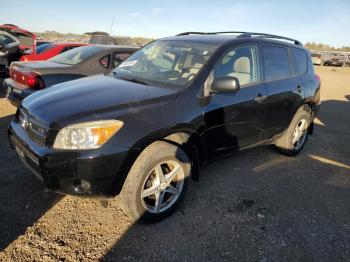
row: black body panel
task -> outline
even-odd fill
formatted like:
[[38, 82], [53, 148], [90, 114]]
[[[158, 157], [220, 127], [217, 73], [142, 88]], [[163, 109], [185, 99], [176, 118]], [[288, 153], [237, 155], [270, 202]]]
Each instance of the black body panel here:
[[[293, 71], [289, 77], [272, 81], [264, 81], [264, 73], [260, 69], [259, 74], [260, 81], [242, 87], [236, 93], [213, 93], [208, 91], [207, 80], [219, 58], [230, 48], [244, 44], [253, 44], [259, 47], [260, 43], [269, 44], [279, 44], [289, 48], [297, 46], [273, 40], [250, 38], [234, 38], [227, 36], [183, 36], [168, 38], [166, 40], [196, 41], [208, 42], [218, 45], [216, 53], [212, 56], [189, 86], [183, 88], [150, 86], [117, 79], [112, 75], [99, 75], [63, 83], [32, 95], [24, 100], [20, 109], [25, 110], [35, 119], [46, 124], [48, 137], [45, 146], [40, 146], [28, 137], [19, 124], [18, 115], [9, 128], [9, 134], [12, 145], [24, 148], [39, 159], [38, 171], [59, 181], [55, 190], [71, 193], [71, 183], [67, 186], [64, 181], [65, 176], [91, 181], [95, 190], [87, 193], [100, 193], [111, 196], [119, 193], [129, 169], [140, 152], [151, 143], [176, 133], [184, 133], [191, 137], [188, 141], [195, 150], [193, 162], [198, 161], [203, 164], [215, 157], [232, 150], [240, 150], [254, 145], [267, 143], [285, 131], [298, 108], [303, 104], [308, 103], [316, 115], [319, 102], [320, 82], [315, 76], [310, 58], [306, 75], [298, 76]], [[70, 124], [106, 119], [116, 119], [124, 122], [124, 126], [105, 144], [96, 150], [75, 150], [69, 151], [52, 149], [56, 135], [60, 129]], [[59, 163], [67, 169], [56, 173], [54, 167]], [[259, 54], [259, 65], [261, 68], [261, 58]]]

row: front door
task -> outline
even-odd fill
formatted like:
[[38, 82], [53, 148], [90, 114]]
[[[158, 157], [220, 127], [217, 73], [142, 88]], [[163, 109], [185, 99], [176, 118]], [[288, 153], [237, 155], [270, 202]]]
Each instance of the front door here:
[[211, 80], [222, 77], [229, 76], [236, 77], [240, 83], [240, 90], [235, 93], [212, 93], [207, 104], [204, 109], [204, 118], [206, 126], [206, 130], [204, 133], [204, 141], [207, 148], [207, 152], [214, 154], [248, 146], [260, 142], [263, 129], [265, 117], [265, 101], [267, 94], [264, 84], [260, 82], [257, 50], [257, 46], [243, 46], [230, 49], [219, 61], [211, 74]]

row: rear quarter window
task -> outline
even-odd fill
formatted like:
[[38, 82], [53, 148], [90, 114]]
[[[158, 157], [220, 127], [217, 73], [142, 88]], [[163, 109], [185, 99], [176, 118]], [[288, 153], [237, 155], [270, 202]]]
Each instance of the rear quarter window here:
[[292, 48], [291, 51], [293, 59], [295, 71], [297, 75], [304, 74], [307, 72], [308, 57], [306, 51], [302, 50], [303, 49]]
[[265, 81], [277, 80], [278, 79], [285, 78], [291, 75], [290, 70], [290, 65], [289, 60], [288, 51], [286, 48], [277, 46], [263, 46], [262, 49], [263, 66], [265, 77]]

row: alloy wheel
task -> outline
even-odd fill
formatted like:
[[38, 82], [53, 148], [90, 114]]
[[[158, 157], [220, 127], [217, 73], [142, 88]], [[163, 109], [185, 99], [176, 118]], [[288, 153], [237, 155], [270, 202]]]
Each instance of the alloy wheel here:
[[296, 126], [294, 131], [292, 140], [293, 148], [294, 150], [298, 150], [302, 147], [306, 140], [307, 134], [307, 130], [308, 126], [307, 124], [307, 120], [303, 119], [301, 119]]
[[141, 198], [143, 207], [149, 212], [154, 214], [161, 213], [173, 206], [176, 201], [179, 197], [183, 189], [184, 183], [184, 171], [182, 167], [177, 161], [169, 160], [156, 165], [147, 176], [144, 182], [141, 193]]

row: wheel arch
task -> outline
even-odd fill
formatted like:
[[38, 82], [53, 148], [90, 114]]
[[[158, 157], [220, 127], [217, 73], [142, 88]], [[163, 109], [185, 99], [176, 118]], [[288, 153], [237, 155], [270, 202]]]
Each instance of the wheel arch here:
[[151, 133], [137, 141], [131, 148], [122, 164], [122, 165], [118, 174], [113, 182], [113, 188], [111, 194], [115, 196], [120, 193], [124, 184], [126, 178], [132, 166], [137, 158], [144, 149], [153, 143], [157, 141], [163, 141], [177, 146], [181, 148], [188, 156], [191, 162], [192, 172], [192, 179], [198, 180], [199, 173], [199, 169], [203, 159], [202, 154], [202, 146], [200, 137], [196, 131], [192, 127], [184, 125], [158, 130]]

